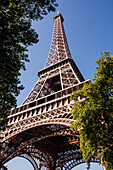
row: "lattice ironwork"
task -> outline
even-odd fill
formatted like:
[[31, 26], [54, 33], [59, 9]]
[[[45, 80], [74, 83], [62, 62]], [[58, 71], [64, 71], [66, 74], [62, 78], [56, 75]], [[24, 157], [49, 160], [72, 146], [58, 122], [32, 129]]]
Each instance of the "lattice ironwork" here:
[[54, 28], [52, 41], [50, 50], [46, 65], [44, 69], [38, 72], [39, 77], [38, 81], [22, 105], [10, 111], [8, 117], [8, 126], [5, 131], [1, 136], [1, 143], [3, 144], [2, 157], [2, 163], [5, 163], [13, 158], [17, 156], [23, 157], [30, 161], [34, 168], [34, 170], [44, 169], [53, 170], [59, 170], [61, 169], [68, 170], [77, 165], [83, 162], [82, 159], [82, 153], [79, 152], [79, 133], [74, 133], [69, 128], [72, 122], [74, 121], [70, 112], [71, 109], [74, 105], [73, 101], [70, 101], [70, 95], [73, 91], [81, 89], [85, 83], [90, 83], [90, 80], [85, 81], [83, 77], [75, 63], [71, 57], [66, 38], [63, 26], [63, 17], [59, 12], [54, 18], [55, 23]]
[[64, 20], [61, 14], [58, 12], [59, 13], [55, 16], [54, 17], [54, 22], [55, 20], [53, 34], [50, 50], [49, 54], [45, 67], [47, 67], [59, 62], [60, 62], [65, 59], [67, 58], [71, 58], [71, 56], [68, 45], [65, 33], [63, 26], [63, 24], [62, 24]]
[[49, 55], [44, 69], [40, 71], [39, 70], [38, 76], [39, 74], [39, 79], [34, 87], [26, 99], [23, 103], [23, 104], [31, 102], [50, 94], [54, 93], [60, 90], [62, 90], [68, 87], [72, 86], [81, 82], [85, 80], [74, 62], [71, 57], [65, 33], [63, 26], [63, 20], [64, 20], [61, 14], [59, 12], [54, 18], [55, 23], [54, 24], [53, 36], [50, 49]]

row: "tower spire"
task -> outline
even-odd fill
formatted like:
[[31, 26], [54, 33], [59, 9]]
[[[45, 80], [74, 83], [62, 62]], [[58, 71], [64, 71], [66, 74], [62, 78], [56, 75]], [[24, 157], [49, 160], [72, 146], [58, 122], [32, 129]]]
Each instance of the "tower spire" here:
[[38, 100], [40, 100], [40, 98], [44, 98], [46, 96], [54, 94], [59, 91], [63, 90], [72, 86], [74, 86], [74, 85], [84, 81], [84, 79], [78, 68], [71, 57], [65, 33], [63, 26], [63, 22], [64, 20], [61, 14], [58, 11], [57, 15], [54, 16], [54, 22], [55, 20], [53, 34], [51, 45], [51, 46], [48, 58], [44, 69], [40, 70], [38, 73], [39, 79], [32, 90], [28, 96], [25, 100], [23, 104]]
[[45, 67], [47, 67], [59, 62], [67, 58], [71, 58], [71, 56], [68, 45], [64, 29], [63, 24], [64, 19], [63, 18], [59, 11], [58, 10], [57, 15], [55, 15], [53, 19], [54, 19], [55, 23], [54, 22], [54, 27], [52, 39], [51, 45], [47, 61]]

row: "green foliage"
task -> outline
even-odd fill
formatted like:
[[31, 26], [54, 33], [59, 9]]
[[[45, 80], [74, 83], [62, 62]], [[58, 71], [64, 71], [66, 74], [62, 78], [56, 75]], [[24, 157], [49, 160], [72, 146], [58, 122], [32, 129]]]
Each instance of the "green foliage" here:
[[57, 7], [56, 0], [1, 0], [0, 3], [0, 131], [5, 129], [5, 128], [7, 121], [7, 113], [11, 108], [16, 106], [16, 96], [18, 96], [20, 92], [23, 88], [19, 79], [21, 69], [25, 70], [25, 62], [28, 61], [27, 47], [34, 44], [33, 43], [38, 43], [38, 35], [35, 31], [31, 26], [32, 19], [33, 20], [39, 20], [41, 19], [51, 11], [55, 11], [56, 5]]
[[95, 76], [93, 80], [94, 82], [88, 85], [85, 84], [83, 88], [79, 91], [75, 91], [71, 96], [71, 99], [74, 99], [74, 106], [72, 110], [72, 112], [73, 118], [77, 121], [70, 127], [75, 129], [76, 130], [74, 131], [79, 130], [80, 136], [80, 147], [82, 151], [83, 155], [83, 159], [88, 163], [88, 167], [89, 167], [89, 163], [91, 159], [91, 158], [96, 159], [98, 158], [101, 163], [106, 167], [106, 170], [112, 170], [113, 168], [113, 56], [109, 56], [109, 52], [104, 52], [104, 56], [101, 52], [101, 57], [97, 61], [98, 67], [96, 68], [96, 72]]
[[57, 6], [56, 1], [56, 0], [4, 0], [0, 2], [0, 38], [1, 36], [0, 43], [0, 129], [3, 129], [4, 127], [7, 115], [7, 111], [16, 105], [16, 100], [15, 96], [19, 96], [18, 95], [23, 88], [19, 79], [20, 74], [20, 70], [23, 69], [25, 70], [25, 62], [28, 61], [27, 47], [34, 44], [33, 43], [38, 43], [38, 34], [34, 31], [36, 30], [32, 29], [31, 24], [32, 20], [36, 20], [41, 19], [51, 11], [55, 11], [55, 7]]

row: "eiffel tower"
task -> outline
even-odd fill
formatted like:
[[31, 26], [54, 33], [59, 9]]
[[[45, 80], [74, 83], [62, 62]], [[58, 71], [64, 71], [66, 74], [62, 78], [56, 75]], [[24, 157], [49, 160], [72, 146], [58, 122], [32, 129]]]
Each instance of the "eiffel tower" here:
[[3, 164], [7, 162], [17, 156], [26, 158], [33, 166], [35, 170], [43, 169], [52, 170], [61, 170], [59, 169], [67, 170], [71, 169], [79, 164], [83, 163], [82, 157], [82, 153], [79, 152], [80, 147], [79, 140], [79, 133], [74, 133], [70, 128], [71, 123], [74, 121], [70, 112], [71, 108], [74, 106], [74, 102], [70, 100], [70, 96], [73, 91], [78, 90], [83, 87], [84, 83], [90, 83], [90, 80], [85, 81], [82, 75], [77, 66], [73, 60], [70, 53], [65, 33], [63, 25], [64, 20], [61, 14], [58, 11], [58, 14], [54, 16], [54, 27], [52, 40], [50, 50], [46, 64], [44, 68], [38, 72], [39, 79], [28, 96], [25, 100], [22, 105], [18, 107], [13, 109], [9, 112], [8, 119], [8, 127], [2, 135], [1, 143], [3, 143], [2, 160]]

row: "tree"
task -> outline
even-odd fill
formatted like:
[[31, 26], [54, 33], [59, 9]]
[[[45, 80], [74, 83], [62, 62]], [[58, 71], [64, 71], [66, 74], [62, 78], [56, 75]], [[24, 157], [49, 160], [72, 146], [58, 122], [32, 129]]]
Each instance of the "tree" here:
[[27, 47], [34, 44], [33, 43], [38, 43], [38, 35], [32, 27], [31, 24], [32, 20], [37, 20], [41, 19], [51, 11], [55, 11], [55, 9], [57, 5], [56, 0], [1, 0], [0, 3], [0, 131], [5, 129], [5, 127], [7, 123], [7, 114], [8, 112], [11, 108], [16, 106], [16, 96], [18, 96], [20, 92], [23, 88], [19, 79], [21, 69], [25, 70], [25, 62], [28, 61]]
[[97, 61], [98, 67], [96, 68], [96, 72], [95, 76], [93, 80], [94, 82], [87, 85], [85, 84], [83, 88], [79, 91], [75, 91], [71, 96], [71, 99], [74, 99], [74, 106], [72, 110], [72, 113], [73, 117], [76, 121], [72, 124], [71, 128], [74, 128], [76, 132], [78, 129], [80, 136], [80, 147], [83, 154], [83, 157], [84, 161], [88, 163], [88, 167], [90, 166], [90, 162], [93, 157], [94, 160], [98, 159], [106, 170], [113, 170], [113, 56], [109, 56], [109, 52], [104, 52], [104, 56], [101, 52], [101, 57]]

